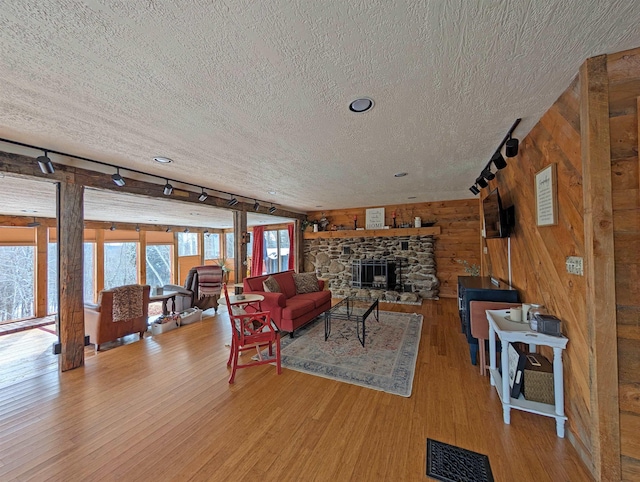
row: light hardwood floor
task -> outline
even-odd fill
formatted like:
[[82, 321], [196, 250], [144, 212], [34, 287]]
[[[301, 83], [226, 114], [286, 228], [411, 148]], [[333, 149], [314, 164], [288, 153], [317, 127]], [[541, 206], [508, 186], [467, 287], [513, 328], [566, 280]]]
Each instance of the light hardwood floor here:
[[495, 481], [583, 481], [591, 479], [568, 440], [556, 438], [554, 420], [512, 410], [512, 425], [503, 425], [500, 402], [488, 379], [469, 363], [467, 345], [461, 332], [454, 299], [423, 303], [422, 307], [384, 304], [382, 310], [419, 311], [425, 316], [412, 396], [408, 399], [285, 369], [279, 377], [271, 365], [240, 370], [232, 387], [227, 384], [228, 318], [225, 313], [165, 334], [115, 348], [88, 358], [84, 367], [62, 374], [51, 371], [0, 389], [0, 480], [94, 480], [333, 481], [426, 481], [425, 451], [427, 437], [489, 455]]

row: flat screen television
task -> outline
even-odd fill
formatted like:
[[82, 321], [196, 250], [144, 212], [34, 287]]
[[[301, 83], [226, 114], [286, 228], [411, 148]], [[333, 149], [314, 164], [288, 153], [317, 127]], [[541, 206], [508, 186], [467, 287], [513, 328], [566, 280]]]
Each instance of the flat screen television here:
[[484, 233], [484, 238], [502, 238], [509, 237], [514, 221], [514, 210], [513, 206], [505, 209], [503, 208], [500, 196], [497, 187], [483, 200], [483, 211]]

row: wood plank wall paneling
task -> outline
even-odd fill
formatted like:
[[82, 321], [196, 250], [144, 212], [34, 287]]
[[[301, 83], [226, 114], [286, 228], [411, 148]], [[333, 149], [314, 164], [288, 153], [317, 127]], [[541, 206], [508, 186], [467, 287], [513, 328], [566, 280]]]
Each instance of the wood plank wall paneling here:
[[[421, 217], [423, 223], [430, 221], [435, 221], [437, 226], [441, 226], [441, 234], [436, 237], [435, 250], [435, 255], [438, 279], [440, 283], [440, 297], [447, 298], [453, 298], [457, 296], [457, 277], [467, 275], [462, 265], [456, 262], [457, 259], [464, 259], [470, 264], [480, 265], [480, 228], [479, 205], [478, 198], [471, 199], [411, 204], [402, 204], [385, 206], [385, 224], [393, 226], [392, 212], [396, 212], [396, 224], [409, 223], [413, 226], [414, 218]], [[364, 227], [366, 208], [358, 208], [308, 213], [308, 219], [313, 220], [319, 220], [324, 214], [332, 225], [353, 229], [354, 216], [357, 216], [358, 227]]]
[[608, 93], [609, 87], [606, 54], [585, 60], [580, 70], [581, 96], [581, 138], [583, 179], [585, 255], [584, 259], [586, 286], [586, 321], [589, 331], [591, 398], [592, 440], [592, 455], [595, 477], [599, 480], [619, 480], [621, 476], [620, 465], [620, 419], [618, 398], [616, 325], [613, 215], [611, 178], [609, 104]]
[[620, 442], [623, 480], [640, 480], [640, 474], [640, 374], [640, 262], [638, 258], [640, 239], [640, 165], [638, 153], [640, 97], [640, 49], [612, 54], [607, 57], [607, 69], [609, 77], [609, 106], [611, 149], [616, 283], [617, 323], [619, 379], [620, 425], [621, 433]]
[[[568, 426], [573, 443], [590, 464], [593, 432], [591, 427], [588, 329], [585, 322], [585, 301], [586, 285], [584, 277], [567, 274], [564, 260], [568, 256], [584, 256], [584, 236], [581, 150], [580, 141], [580, 85], [577, 76], [567, 89], [521, 142], [518, 157], [507, 159], [508, 167], [498, 172], [489, 188], [498, 187], [504, 206], [514, 205], [516, 222], [510, 241], [511, 257], [512, 285], [519, 290], [522, 300], [531, 303], [541, 303], [563, 320], [563, 331], [570, 340], [564, 356], [565, 392], [565, 409], [569, 420]], [[558, 224], [554, 226], [536, 227], [534, 174], [551, 163], [556, 163], [557, 177]], [[488, 253], [482, 256], [484, 273], [508, 280], [508, 239], [503, 239], [484, 240]]]

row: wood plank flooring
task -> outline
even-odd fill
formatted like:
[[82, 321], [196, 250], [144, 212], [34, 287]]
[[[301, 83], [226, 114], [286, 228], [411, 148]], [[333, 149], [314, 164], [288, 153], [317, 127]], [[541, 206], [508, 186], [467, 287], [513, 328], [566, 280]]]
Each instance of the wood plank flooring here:
[[423, 303], [422, 307], [384, 304], [381, 309], [410, 312], [419, 311], [425, 316], [412, 396], [405, 398], [284, 369], [279, 377], [271, 365], [239, 370], [234, 385], [227, 385], [228, 317], [224, 313], [164, 334], [121, 346], [88, 358], [84, 367], [61, 374], [54, 370], [0, 389], [0, 480], [96, 480], [329, 481], [426, 481], [425, 451], [427, 437], [489, 455], [495, 480], [578, 481], [592, 480], [569, 441], [556, 438], [554, 420], [512, 410], [512, 425], [503, 425], [500, 402], [487, 377], [480, 377], [476, 367], [469, 364], [468, 348], [460, 329], [455, 299]]

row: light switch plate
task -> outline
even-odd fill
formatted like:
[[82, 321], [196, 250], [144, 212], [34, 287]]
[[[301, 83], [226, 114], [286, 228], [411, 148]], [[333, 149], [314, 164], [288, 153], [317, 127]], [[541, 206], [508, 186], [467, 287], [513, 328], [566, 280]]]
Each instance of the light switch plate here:
[[583, 258], [581, 257], [571, 256], [566, 258], [566, 269], [569, 274], [573, 274], [583, 276]]

